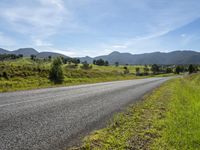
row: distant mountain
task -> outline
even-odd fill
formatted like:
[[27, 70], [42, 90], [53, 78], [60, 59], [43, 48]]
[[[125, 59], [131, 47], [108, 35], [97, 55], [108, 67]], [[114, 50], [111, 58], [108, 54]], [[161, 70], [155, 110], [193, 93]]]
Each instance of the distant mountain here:
[[17, 55], [21, 54], [25, 57], [30, 57], [30, 55], [37, 55], [39, 52], [32, 48], [20, 48], [20, 49], [12, 51], [12, 53]]
[[91, 64], [92, 63], [93, 63], [94, 58], [87, 56], [85, 57], [81, 57], [79, 58], [81, 62], [85, 62], [86, 61]]
[[[102, 59], [107, 61], [111, 64], [115, 64], [115, 62], [119, 62], [119, 64], [168, 64], [200, 64], [200, 52], [193, 51], [187, 50], [183, 50], [185, 51], [173, 51], [168, 53], [158, 52], [149, 53], [141, 54], [121, 53], [116, 51], [113, 52], [108, 55], [99, 56], [93, 58], [88, 56], [79, 58], [82, 62], [87, 61], [88, 63], [92, 63], [95, 58], [95, 60], [100, 59]], [[18, 55], [21, 54], [26, 57], [30, 57], [30, 55], [36, 55], [37, 58], [48, 58], [49, 56], [54, 57], [62, 56], [63, 57], [69, 57], [59, 53], [49, 52], [42, 52], [40, 53], [36, 50], [32, 48], [21, 48], [17, 50], [11, 51], [0, 48], [0, 54], [14, 54]]]
[[80, 58], [81, 61], [86, 61], [91, 62], [95, 59], [101, 59], [109, 61], [110, 64], [114, 64], [115, 62], [119, 62], [119, 64], [160, 64], [200, 64], [200, 52], [190, 51], [186, 50], [188, 51], [175, 51], [167, 53], [157, 52], [141, 54], [135, 54], [135, 55], [128, 53], [122, 53], [115, 51], [111, 53], [108, 55], [99, 56], [92, 59], [90, 58], [87, 59], [87, 57]]
[[132, 64], [129, 62], [133, 62], [133, 55], [129, 53], [122, 53], [115, 51], [111, 53], [108, 55], [100, 56], [93, 58], [96, 59], [100, 59], [100, 58], [104, 60], [107, 60], [110, 64], [114, 64], [115, 62], [119, 62], [121, 64]]
[[40, 53], [39, 53], [35, 56], [38, 58], [48, 58], [50, 55], [53, 59], [53, 57], [69, 57], [64, 55], [63, 54], [51, 52], [42, 52]]
[[19, 48], [21, 49], [11, 51], [0, 48], [0, 54], [13, 54], [17, 55], [21, 54], [26, 57], [30, 57], [30, 55], [37, 55], [39, 52], [32, 48]]
[[0, 54], [13, 54], [17, 55], [21, 54], [25, 57], [30, 57], [32, 55], [36, 55], [37, 58], [48, 58], [49, 56], [54, 57], [62, 56], [63, 57], [69, 57], [62, 54], [51, 52], [42, 52], [40, 53], [36, 50], [32, 48], [21, 48], [17, 50], [11, 51], [0, 48]]
[[10, 51], [0, 48], [0, 54], [7, 54], [12, 53]]

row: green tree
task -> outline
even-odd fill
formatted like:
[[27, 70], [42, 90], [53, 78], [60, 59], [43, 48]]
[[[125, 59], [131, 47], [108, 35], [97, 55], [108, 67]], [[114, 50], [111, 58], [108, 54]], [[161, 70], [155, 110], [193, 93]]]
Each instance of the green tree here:
[[80, 59], [76, 58], [71, 58], [71, 62], [75, 64], [76, 66], [80, 63]]
[[160, 73], [159, 72], [160, 70], [158, 65], [157, 64], [153, 64], [151, 68], [151, 70], [153, 73], [154, 74]]
[[53, 56], [48, 56], [49, 61], [51, 61], [52, 57]]
[[35, 60], [36, 59], [36, 55], [32, 55], [34, 54], [30, 55], [31, 59], [31, 60]]
[[105, 66], [109, 66], [109, 62], [107, 61], [105, 61], [104, 64]]
[[81, 67], [81, 69], [83, 69], [87, 70], [92, 69], [92, 66], [87, 63], [87, 61], [85, 61], [81, 64], [83, 64]]
[[124, 74], [129, 74], [129, 70], [128, 67], [124, 66]]
[[9, 76], [7, 72], [3, 72], [3, 77], [8, 80], [9, 78]]
[[145, 65], [143, 69], [144, 70], [144, 74], [147, 75], [149, 74], [149, 69], [147, 65]]
[[166, 68], [166, 73], [173, 73], [173, 69], [169, 67]]
[[136, 76], [140, 75], [140, 68], [138, 67], [135, 68], [136, 74]]
[[58, 57], [54, 59], [50, 70], [49, 77], [50, 81], [54, 82], [55, 84], [59, 84], [63, 83], [64, 79], [64, 77], [62, 67], [62, 61], [60, 57]]
[[96, 60], [96, 65], [101, 66], [105, 66], [109, 65], [109, 62], [107, 61], [102, 60], [104, 59], [100, 59]]
[[115, 66], [118, 67], [119, 66], [119, 62], [115, 62]]
[[178, 74], [180, 74], [181, 70], [181, 67], [179, 66], [178, 65], [175, 69], [175, 73]]
[[190, 74], [195, 72], [195, 68], [192, 64], [191, 65], [190, 64], [188, 68], [189, 74]]
[[96, 60], [93, 60], [93, 64], [96, 65]]

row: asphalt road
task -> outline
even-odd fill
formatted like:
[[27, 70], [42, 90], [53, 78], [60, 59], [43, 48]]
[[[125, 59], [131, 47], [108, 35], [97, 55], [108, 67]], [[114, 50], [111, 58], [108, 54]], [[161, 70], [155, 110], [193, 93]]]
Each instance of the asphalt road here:
[[82, 136], [95, 129], [104, 125], [114, 113], [121, 110], [131, 103], [137, 100], [146, 93], [159, 85], [170, 78], [149, 78], [147, 79], [143, 79], [122, 81], [101, 83], [76, 86], [35, 90], [15, 92], [5, 93], [0, 93], [0, 150], [40, 150], [51, 150], [61, 149], [75, 142]]

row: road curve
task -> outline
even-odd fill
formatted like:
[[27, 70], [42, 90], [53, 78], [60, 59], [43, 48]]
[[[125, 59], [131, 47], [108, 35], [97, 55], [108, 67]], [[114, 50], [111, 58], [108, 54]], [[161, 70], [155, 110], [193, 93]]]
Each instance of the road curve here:
[[146, 93], [169, 79], [170, 78], [147, 78], [149, 79], [144, 79], [121, 81], [101, 83], [76, 86], [44, 89], [5, 93], [0, 93], [0, 150], [27, 150], [25, 149], [34, 150], [51, 150], [62, 149], [75, 141], [82, 136], [94, 129], [101, 127], [113, 113], [119, 111], [129, 104], [137, 100]]

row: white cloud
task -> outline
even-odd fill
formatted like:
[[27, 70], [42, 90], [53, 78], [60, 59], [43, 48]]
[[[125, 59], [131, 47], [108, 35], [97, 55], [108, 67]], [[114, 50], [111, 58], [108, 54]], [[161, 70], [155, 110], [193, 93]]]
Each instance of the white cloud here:
[[[200, 14], [200, 6], [197, 1], [186, 1], [188, 0], [182, 1], [167, 1], [153, 2], [148, 0], [146, 1], [137, 1], [133, 7], [139, 11], [133, 18], [138, 19], [139, 14], [141, 17], [140, 22], [136, 24], [136, 27], [133, 27], [133, 30], [140, 30], [145, 32], [139, 36], [133, 34], [133, 38], [129, 37], [124, 39], [120, 37], [116, 40], [110, 43], [104, 44], [104, 48], [112, 49], [114, 50], [116, 49], [120, 51], [128, 51], [133, 50], [130, 52], [138, 53], [158, 50], [165, 51], [166, 47], [161, 43], [160, 38], [171, 32], [175, 31], [175, 30], [192, 22], [200, 17], [199, 12]], [[186, 39], [182, 42], [186, 45], [191, 41], [191, 37], [187, 37], [186, 33], [179, 36]]]
[[34, 45], [39, 47], [44, 46], [52, 46], [53, 44], [42, 40], [40, 39], [33, 39]]
[[80, 54], [76, 52], [77, 51], [69, 50], [55, 50], [54, 52], [60, 53], [70, 57], [76, 57]]
[[113, 45], [112, 48], [117, 49], [122, 49], [127, 48], [127, 45]]
[[39, 45], [43, 43], [41, 41], [47, 38], [52, 35], [56, 34], [63, 21], [65, 16], [67, 16], [67, 12], [64, 7], [64, 4], [62, 0], [35, 0], [33, 4], [29, 4], [28, 0], [23, 2], [25, 3], [20, 3], [17, 5], [12, 5], [10, 2], [10, 5], [1, 9], [1, 13], [0, 16], [10, 25], [11, 29], [12, 30], [21, 34], [23, 34], [29, 38], [34, 37], [36, 37], [40, 39], [40, 41], [33, 42], [37, 45]]
[[82, 50], [78, 49], [73, 49], [67, 48], [69, 49], [61, 49], [59, 50], [55, 48], [53, 49], [52, 47], [51, 50], [49, 48], [48, 50], [55, 52], [57, 52], [63, 54], [67, 56], [74, 57], [81, 57], [88, 56], [92, 57], [99, 56], [104, 54], [108, 54], [112, 52], [112, 50], [110, 49], [105, 49], [93, 50], [95, 49], [91, 50], [86, 50], [80, 49]]

